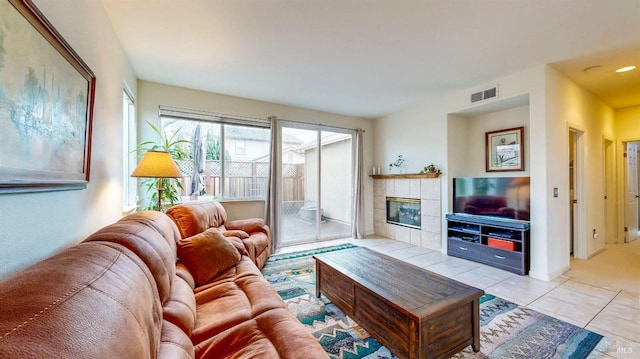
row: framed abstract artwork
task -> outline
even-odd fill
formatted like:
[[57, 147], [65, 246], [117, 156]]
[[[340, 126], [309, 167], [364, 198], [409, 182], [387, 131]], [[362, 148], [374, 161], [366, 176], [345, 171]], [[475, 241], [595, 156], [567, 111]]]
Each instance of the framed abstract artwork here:
[[524, 156], [523, 135], [524, 127], [514, 128], [490, 132], [486, 132], [485, 136], [486, 148], [486, 172], [513, 171], [524, 171]]
[[0, 0], [0, 193], [30, 192], [81, 189], [85, 188], [89, 181], [93, 108], [96, 76], [30, 0]]

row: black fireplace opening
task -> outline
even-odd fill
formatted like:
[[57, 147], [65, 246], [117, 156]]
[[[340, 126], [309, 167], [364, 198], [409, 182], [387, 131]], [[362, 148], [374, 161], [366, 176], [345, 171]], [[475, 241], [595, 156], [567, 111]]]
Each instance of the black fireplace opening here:
[[404, 226], [417, 229], [421, 229], [421, 206], [420, 199], [393, 197], [386, 197], [386, 218], [388, 223]]

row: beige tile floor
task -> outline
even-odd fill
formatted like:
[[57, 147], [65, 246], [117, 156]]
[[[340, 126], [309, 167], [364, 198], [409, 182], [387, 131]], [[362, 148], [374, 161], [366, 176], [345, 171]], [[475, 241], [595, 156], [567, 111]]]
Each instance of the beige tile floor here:
[[[359, 239], [349, 238], [282, 248], [278, 253], [315, 248], [347, 242], [366, 247], [391, 256], [417, 266], [482, 289], [486, 292], [603, 335], [612, 340], [612, 346], [600, 357], [609, 358], [640, 358], [640, 292], [636, 289], [640, 282], [640, 275], [637, 271], [640, 260], [637, 251], [640, 247], [640, 240], [624, 245], [607, 246], [606, 250], [591, 259], [581, 261], [575, 260], [571, 262], [571, 270], [561, 277], [549, 282], [518, 275], [478, 263], [448, 256], [437, 251], [414, 246], [403, 242], [381, 238]], [[628, 265], [627, 270], [620, 270], [620, 264]]]
[[603, 251], [587, 260], [575, 259], [571, 261], [571, 269], [565, 273], [566, 276], [607, 288], [617, 289], [621, 289], [637, 293], [640, 293], [640, 239], [627, 244], [608, 244]]

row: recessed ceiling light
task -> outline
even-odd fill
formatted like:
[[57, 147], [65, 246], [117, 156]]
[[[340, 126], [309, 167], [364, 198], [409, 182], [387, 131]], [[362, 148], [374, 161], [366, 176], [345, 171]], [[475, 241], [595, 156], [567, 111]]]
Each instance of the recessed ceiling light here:
[[589, 73], [594, 72], [600, 69], [602, 67], [599, 65], [593, 65], [588, 67], [587, 67], [583, 69], [584, 72]]
[[616, 72], [620, 73], [630, 71], [636, 69], [636, 66], [631, 65], [633, 66], [628, 66], [617, 69]]

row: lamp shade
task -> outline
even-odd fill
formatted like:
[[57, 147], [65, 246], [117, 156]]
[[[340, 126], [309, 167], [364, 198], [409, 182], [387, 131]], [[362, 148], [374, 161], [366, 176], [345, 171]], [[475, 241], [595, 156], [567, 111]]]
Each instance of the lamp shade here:
[[131, 177], [165, 178], [175, 178], [184, 177], [171, 156], [168, 152], [148, 150], [145, 154], [131, 175]]

